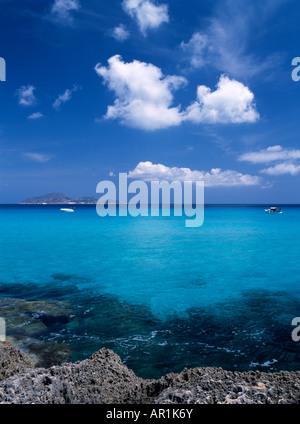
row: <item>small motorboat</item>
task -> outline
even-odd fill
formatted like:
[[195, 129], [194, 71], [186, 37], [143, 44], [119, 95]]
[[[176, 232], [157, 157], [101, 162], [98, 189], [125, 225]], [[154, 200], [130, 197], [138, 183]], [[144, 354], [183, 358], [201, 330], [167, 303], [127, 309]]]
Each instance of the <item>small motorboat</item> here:
[[74, 212], [75, 211], [75, 207], [73, 208], [61, 208], [60, 210], [64, 212]]
[[278, 210], [277, 207], [270, 207], [269, 209], [265, 209], [265, 212], [270, 213], [277, 213], [281, 214], [283, 213], [280, 207]]

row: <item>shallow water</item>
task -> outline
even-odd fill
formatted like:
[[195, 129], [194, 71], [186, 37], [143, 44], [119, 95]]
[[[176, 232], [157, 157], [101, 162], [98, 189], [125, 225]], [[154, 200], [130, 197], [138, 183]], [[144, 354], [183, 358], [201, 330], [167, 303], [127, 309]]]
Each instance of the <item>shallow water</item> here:
[[[184, 217], [98, 217], [94, 207], [78, 207], [74, 214], [61, 213], [58, 206], [7, 206], [0, 208], [1, 253], [0, 270], [0, 300], [11, 298], [6, 303], [7, 334], [30, 351], [40, 355], [40, 364], [49, 364], [66, 360], [69, 354], [71, 360], [83, 359], [103, 346], [113, 349], [139, 376], [156, 377], [171, 371], [179, 371], [186, 366], [221, 366], [228, 369], [299, 370], [300, 344], [291, 340], [291, 320], [300, 313], [300, 207], [285, 205], [283, 214], [265, 214], [263, 206], [225, 207], [206, 207], [204, 225], [199, 228], [185, 228]], [[15, 298], [26, 300], [21, 306], [15, 302]], [[44, 311], [40, 307], [40, 301], [47, 301]]]

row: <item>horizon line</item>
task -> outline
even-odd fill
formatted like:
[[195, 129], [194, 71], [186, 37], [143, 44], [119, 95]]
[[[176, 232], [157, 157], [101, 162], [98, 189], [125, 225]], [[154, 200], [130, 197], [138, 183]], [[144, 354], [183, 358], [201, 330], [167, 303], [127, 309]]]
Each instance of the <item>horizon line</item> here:
[[[203, 206], [251, 206], [263, 206], [273, 204], [279, 204], [285, 206], [300, 206], [300, 203], [292, 203], [270, 202], [264, 203], [205, 203], [200, 205]], [[23, 204], [25, 203], [0, 203], [0, 206], [13, 206], [11, 205], [18, 206], [58, 206], [63, 205], [84, 206], [97, 206], [97, 203], [71, 203], [73, 202], [67, 203], [29, 203]], [[122, 203], [121, 205], [118, 201], [115, 203], [109, 203], [110, 205], [123, 206], [128, 206], [129, 204]], [[157, 204], [154, 206], [182, 206], [181, 204], [177, 205], [173, 203], [169, 205], [167, 204]], [[141, 206], [149, 206], [147, 203]]]

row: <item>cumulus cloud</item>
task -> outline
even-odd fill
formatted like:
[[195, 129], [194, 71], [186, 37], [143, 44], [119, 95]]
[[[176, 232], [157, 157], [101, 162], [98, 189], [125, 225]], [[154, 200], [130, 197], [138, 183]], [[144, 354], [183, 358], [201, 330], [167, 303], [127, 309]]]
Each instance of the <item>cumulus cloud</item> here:
[[44, 116], [43, 114], [39, 112], [36, 112], [32, 114], [27, 117], [29, 119], [35, 120], [43, 117]]
[[231, 123], [254, 122], [258, 120], [259, 116], [254, 101], [254, 94], [243, 84], [235, 80], [230, 79], [225, 76], [221, 76], [215, 91], [211, 91], [211, 89], [203, 85], [198, 86], [197, 91], [197, 101], [187, 108], [185, 119], [193, 121], [197, 123], [205, 122], [206, 123]]
[[254, 122], [260, 118], [255, 106], [253, 93], [240, 82], [221, 76], [215, 91], [203, 85], [198, 86], [197, 93], [197, 100], [190, 105], [187, 109], [182, 111], [180, 105], [172, 107], [174, 91], [187, 84], [187, 80], [181, 76], [164, 76], [161, 69], [151, 64], [136, 60], [126, 64], [118, 54], [108, 59], [108, 68], [98, 64], [95, 68], [98, 75], [102, 78], [109, 89], [115, 92], [116, 97], [114, 105], [108, 107], [105, 119], [120, 119], [124, 125], [147, 130], [154, 130], [179, 125], [185, 121], [191, 121], [197, 123], [231, 123]]
[[97, 64], [95, 68], [98, 75], [103, 78], [109, 89], [115, 92], [116, 98], [114, 105], [108, 107], [105, 119], [120, 119], [123, 124], [133, 127], [148, 130], [152, 130], [179, 125], [183, 118], [180, 107], [172, 107], [173, 97], [173, 92], [180, 87], [186, 84], [186, 78], [179, 76], [164, 76], [161, 70], [157, 67], [153, 65], [135, 60], [129, 63], [125, 63], [119, 55], [115, 55], [108, 60], [108, 67], [101, 66], [101, 64]]
[[55, 0], [53, 4], [52, 5], [50, 13], [51, 13], [51, 17], [56, 21], [65, 24], [71, 24], [73, 20], [72, 13], [73, 11], [78, 10], [81, 8], [80, 4], [78, 0]]
[[271, 167], [266, 168], [261, 170], [260, 172], [265, 173], [272, 176], [276, 176], [285, 174], [289, 174], [293, 176], [299, 174], [300, 170], [300, 164], [298, 165], [288, 162], [283, 162]]
[[150, 0], [123, 0], [123, 8], [130, 16], [136, 20], [140, 29], [143, 34], [149, 29], [154, 29], [160, 26], [161, 24], [169, 21], [168, 10], [168, 6], [164, 4], [160, 5], [156, 5]]
[[80, 87], [74, 85], [72, 89], [66, 89], [64, 93], [58, 96], [57, 98], [52, 105], [54, 109], [58, 111], [63, 103], [65, 103], [71, 100], [72, 96], [73, 93], [80, 89]]
[[257, 152], [249, 152], [241, 155], [238, 159], [241, 161], [247, 161], [255, 164], [264, 163], [281, 160], [291, 160], [300, 159], [300, 150], [283, 148], [283, 147], [279, 145], [270, 146]]
[[154, 164], [149, 161], [141, 162], [133, 170], [128, 173], [128, 177], [140, 179], [145, 181], [164, 180], [171, 181], [175, 180], [182, 181], [203, 181], [207, 187], [222, 186], [252, 186], [260, 184], [260, 177], [241, 173], [233, 170], [223, 170], [219, 168], [214, 168], [209, 171], [192, 170], [189, 168], [169, 167], [161, 164]]
[[279, 145], [274, 145], [256, 152], [249, 152], [241, 155], [238, 160], [242, 161], [246, 161], [250, 162], [254, 164], [260, 164], [274, 162], [279, 162], [273, 166], [262, 169], [260, 172], [273, 176], [281, 175], [285, 174], [296, 175], [300, 172], [300, 166], [299, 162], [300, 158], [300, 150], [291, 148], [284, 148]]
[[121, 41], [121, 42], [126, 40], [129, 36], [129, 32], [125, 27], [123, 24], [121, 24], [119, 25], [113, 29], [111, 34], [116, 40]]
[[40, 163], [44, 163], [49, 161], [52, 157], [51, 155], [39, 153], [31, 152], [26, 152], [28, 153], [23, 153], [23, 156], [33, 161]]
[[30, 106], [36, 103], [37, 100], [34, 93], [35, 87], [31, 85], [21, 86], [17, 91], [17, 94], [19, 98], [19, 104], [25, 106]]

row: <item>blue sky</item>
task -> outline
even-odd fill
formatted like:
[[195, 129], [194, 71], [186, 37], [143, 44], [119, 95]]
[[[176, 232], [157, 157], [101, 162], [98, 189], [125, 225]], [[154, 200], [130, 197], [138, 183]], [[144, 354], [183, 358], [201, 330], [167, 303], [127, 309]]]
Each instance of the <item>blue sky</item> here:
[[54, 192], [65, 192], [71, 196], [95, 195], [97, 182], [106, 179], [117, 181], [118, 172], [127, 172], [132, 179], [205, 180], [205, 203], [300, 203], [300, 146], [299, 137], [300, 83], [292, 80], [292, 58], [300, 56], [300, 4], [298, 0], [215, 0], [108, 0], [0, 0], [0, 56], [6, 60], [6, 82], [0, 82], [0, 203], [15, 203], [27, 197]]

